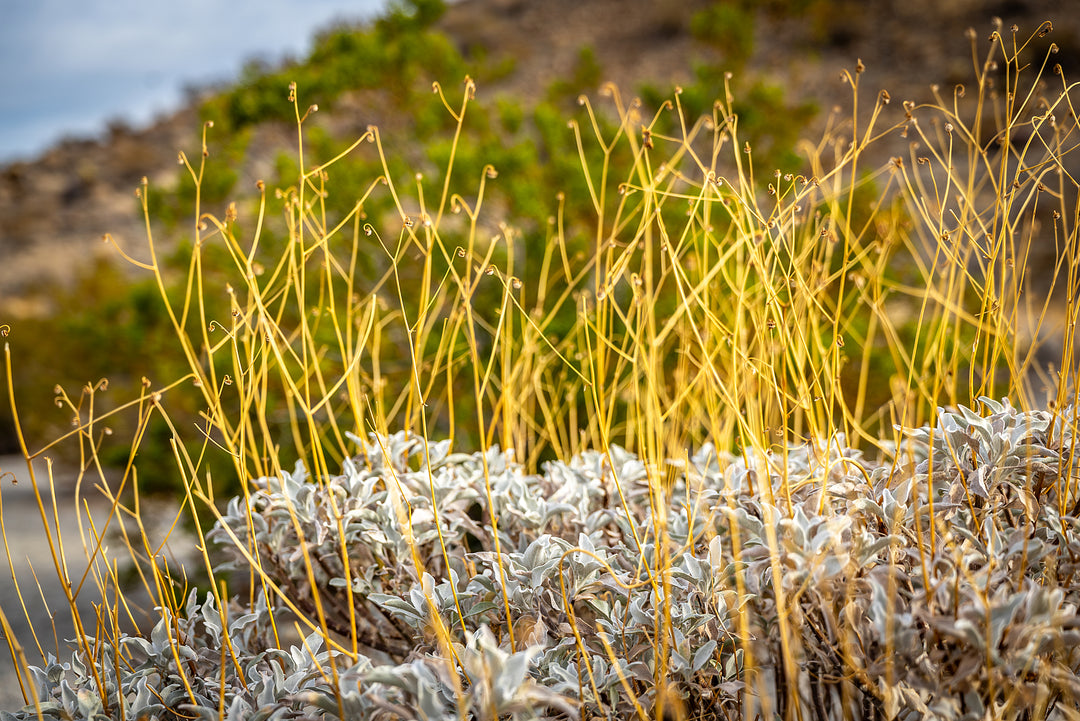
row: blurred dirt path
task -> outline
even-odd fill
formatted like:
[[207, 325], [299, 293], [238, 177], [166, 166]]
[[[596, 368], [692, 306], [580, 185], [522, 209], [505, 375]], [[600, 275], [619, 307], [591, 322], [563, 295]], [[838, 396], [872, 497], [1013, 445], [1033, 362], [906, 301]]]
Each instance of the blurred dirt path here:
[[[7, 557], [0, 557], [0, 605], [13, 629], [16, 640], [23, 645], [29, 664], [40, 664], [42, 659], [31, 631], [31, 624], [38, 634], [42, 650], [63, 659], [71, 655], [65, 642], [74, 638], [74, 627], [65, 597], [64, 586], [57, 576], [43, 521], [25, 461], [21, 456], [0, 456], [0, 512], [12, 568], [8, 568]], [[87, 566], [79, 536], [79, 525], [74, 502], [74, 479], [69, 476], [54, 476], [57, 511], [54, 518], [46, 465], [35, 462], [35, 472], [53, 537], [58, 522], [70, 578], [77, 584]], [[16, 710], [23, 705], [11, 655], [4, 639], [0, 644], [0, 710]], [[93, 611], [88, 599], [95, 587], [88, 583], [80, 593], [80, 607], [87, 611]], [[100, 498], [91, 499], [89, 494], [84, 494], [96, 516], [107, 507]], [[56, 619], [56, 638], [52, 637], [52, 620]], [[20, 591], [26, 607], [24, 612]], [[56, 652], [59, 639], [60, 653]]]
[[[0, 606], [13, 628], [15, 639], [23, 646], [29, 665], [43, 664], [42, 652], [56, 656], [63, 663], [70, 660], [75, 632], [63, 584], [57, 575], [44, 524], [25, 461], [20, 455], [0, 456], [0, 514], [11, 560], [10, 568], [0, 538]], [[45, 462], [34, 462], [35, 474], [54, 542], [58, 528], [72, 585], [78, 585], [88, 565], [80, 535], [80, 521], [76, 511], [75, 476], [54, 468], [55, 512]], [[0, 633], [0, 711], [15, 711], [24, 705], [7, 642]], [[82, 525], [86, 525], [88, 509], [100, 533], [111, 506], [85, 479], [81, 491]], [[100, 594], [93, 578], [89, 576], [79, 592], [78, 606], [88, 634], [95, 635], [93, 602], [100, 602]], [[110, 531], [110, 558], [118, 558], [122, 574], [127, 560], [126, 549]], [[154, 510], [144, 516], [158, 518], [166, 517], [164, 504], [157, 500], [151, 504]], [[145, 594], [132, 594], [128, 599], [144, 607], [148, 606]], [[169, 546], [186, 545], [191, 542], [186, 539]], [[38, 642], [34, 641], [31, 625], [38, 635]]]

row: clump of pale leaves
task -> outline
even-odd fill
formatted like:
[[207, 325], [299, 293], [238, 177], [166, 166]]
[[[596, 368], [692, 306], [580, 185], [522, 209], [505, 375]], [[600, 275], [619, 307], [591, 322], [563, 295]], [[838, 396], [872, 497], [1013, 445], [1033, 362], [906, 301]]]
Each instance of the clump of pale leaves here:
[[[872, 463], [838, 437], [821, 443], [733, 456], [706, 444], [690, 455], [652, 467], [618, 446], [546, 464], [540, 474], [525, 474], [510, 451], [463, 454], [407, 433], [356, 440], [360, 451], [332, 478], [310, 479], [302, 469], [254, 481], [249, 497], [232, 499], [209, 538], [219, 549], [219, 569], [255, 578], [254, 608], [191, 595], [180, 613], [165, 612], [148, 636], [94, 642], [95, 655], [33, 669], [35, 690], [46, 718], [328, 719], [652, 718], [660, 702], [678, 716], [736, 719], [751, 703], [753, 715], [786, 714], [795, 703], [806, 718], [1080, 718], [1080, 526], [1072, 428], [1065, 417], [982, 399], [985, 412], [940, 410], [935, 425], [914, 430]], [[273, 630], [286, 598], [294, 606], [288, 623], [303, 630], [290, 646]], [[34, 716], [33, 705], [4, 719]]]

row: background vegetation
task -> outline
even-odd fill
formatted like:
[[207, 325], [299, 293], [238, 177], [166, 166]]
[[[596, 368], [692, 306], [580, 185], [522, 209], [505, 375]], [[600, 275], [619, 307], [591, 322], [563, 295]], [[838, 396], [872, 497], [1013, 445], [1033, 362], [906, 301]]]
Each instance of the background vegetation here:
[[[653, 627], [618, 653], [582, 640], [577, 602], [609, 615], [615, 602], [584, 584], [544, 607], [557, 641], [569, 646], [553, 708], [615, 717], [797, 714], [808, 703], [820, 718], [896, 714], [902, 702], [958, 717], [992, 708], [1017, 719], [1032, 706], [1047, 718], [1077, 700], [1068, 616], [1076, 589], [1068, 554], [1075, 514], [1073, 340], [1077, 275], [1075, 184], [1066, 166], [1076, 128], [1068, 85], [1048, 54], [1040, 58], [1019, 32], [996, 29], [983, 56], [973, 40], [973, 88], [924, 106], [905, 101], [893, 123], [888, 92], [860, 88], [861, 60], [844, 74], [851, 91], [851, 116], [831, 121], [822, 140], [796, 142], [812, 107], [790, 105], [763, 80], [736, 90], [731, 75], [704, 64], [682, 89], [643, 88], [633, 101], [609, 84], [590, 94], [574, 88], [602, 78], [588, 49], [579, 54], [578, 74], [526, 103], [481, 94], [485, 70], [429, 29], [441, 6], [417, 2], [362, 30], [328, 32], [305, 63], [279, 71], [252, 69], [243, 87], [207, 99], [199, 147], [179, 158], [186, 175], [176, 187], [139, 186], [150, 244], [135, 285], [103, 265], [60, 300], [59, 333], [43, 333], [32, 357], [78, 361], [81, 373], [109, 379], [56, 395], [75, 429], [60, 440], [115, 500], [115, 516], [140, 528], [136, 489], [182, 488], [189, 523], [230, 546], [249, 593], [241, 612], [291, 611], [328, 653], [291, 657], [302, 682], [252, 696], [220, 650], [217, 691], [193, 688], [184, 673], [159, 694], [166, 712], [235, 713], [347, 714], [339, 661], [368, 681], [383, 677], [359, 646], [358, 608], [381, 607], [403, 638], [450, 669], [435, 680], [451, 714], [529, 715], [529, 704], [478, 681], [490, 657], [525, 674], [514, 621], [539, 612], [512, 596], [506, 573], [533, 574], [539, 553], [582, 554], [600, 564], [571, 570], [568, 583], [608, 571], [625, 621], [633, 604]], [[94, 579], [113, 606], [82, 643], [81, 697], [27, 672], [55, 713], [127, 714], [156, 671], [120, 672], [140, 654], [182, 667], [178, 618], [207, 620], [184, 633], [229, 637], [222, 567], [204, 550], [205, 590], [216, 598], [201, 605], [140, 533], [132, 534], [144, 588], [164, 610], [149, 647], [123, 638], [116, 568], [100, 567]], [[925, 620], [926, 647], [973, 629], [980, 652], [977, 681], [938, 689], [902, 685], [890, 661], [898, 625], [951, 604], [950, 628]], [[552, 536], [492, 476], [559, 472], [545, 461], [593, 459], [582, 493], [603, 498]], [[251, 197], [238, 187], [248, 147], [265, 123], [291, 129], [293, 148], [278, 155]], [[688, 607], [671, 612], [679, 573], [709, 584], [704, 614], [731, 623], [732, 638], [686, 647], [699, 628]], [[353, 93], [393, 119], [343, 141], [323, 114]], [[393, 559], [376, 548], [384, 535], [347, 534], [341, 503], [355, 495], [394, 522]], [[808, 538], [840, 559], [854, 518], [876, 550], [858, 563], [792, 555]], [[1005, 632], [1021, 602], [1051, 631], [1025, 655], [1002, 660], [1030, 629]], [[1038, 373], [1040, 327], [1064, 315], [1056, 368]], [[736, 5], [695, 18], [695, 32], [719, 37], [744, 21]], [[877, 635], [857, 652], [859, 633], [822, 632], [814, 619], [838, 623], [857, 610]], [[1026, 260], [1039, 243], [1055, 246], [1038, 294]], [[467, 615], [458, 596], [483, 575], [491, 598]], [[616, 661], [648, 646], [652, 665], [633, 679]], [[359, 581], [372, 552], [394, 583], [376, 587]], [[830, 591], [799, 602], [818, 564], [829, 569]], [[869, 150], [898, 137], [908, 153], [874, 165]], [[908, 578], [901, 604], [887, 601], [905, 582], [861, 575], [870, 563]], [[457, 508], [441, 494], [459, 484], [466, 474], [474, 495]], [[939, 667], [958, 676], [968, 647], [958, 644]], [[153, 378], [132, 365], [132, 348], [153, 352]], [[19, 352], [10, 346], [8, 387], [21, 387]], [[734, 686], [693, 685], [706, 666]], [[500, 519], [525, 519], [526, 531], [500, 535]], [[635, 702], [605, 704], [602, 686]], [[801, 663], [817, 649], [828, 658], [807, 671]], [[455, 469], [437, 493], [435, 466]], [[699, 528], [691, 516], [703, 507], [712, 518]], [[564, 583], [550, 562], [540, 577]], [[594, 661], [612, 664], [602, 685]], [[972, 413], [979, 397], [992, 419]]]
[[[480, 97], [470, 104], [470, 122], [463, 125], [454, 145], [454, 119], [445, 112], [444, 99], [430, 91], [433, 82], [452, 91], [466, 76], [481, 85], [508, 71], [506, 62], [492, 66], [478, 47], [465, 55], [431, 26], [444, 11], [441, 2], [404, 4], [370, 26], [333, 28], [319, 36], [306, 60], [277, 69], [252, 64], [235, 87], [206, 97], [199, 113], [214, 125], [205, 135], [206, 162], [198, 178], [184, 174], [175, 185], [151, 188], [146, 199], [170, 293], [181, 293], [178, 277], [187, 271], [193, 240], [191, 209], [223, 215], [229, 202], [250, 209], [250, 185], [237, 186], [256, 158], [271, 158], [270, 174], [258, 177], [271, 189], [285, 190], [295, 183], [298, 163], [285, 132], [281, 144], [251, 146], [255, 137], [278, 124], [287, 131], [293, 108], [282, 96], [292, 81], [318, 110], [305, 125], [305, 156], [313, 166], [337, 156], [365, 129], [337, 119], [358, 106], [376, 105], [381, 137], [395, 149], [388, 159], [390, 176], [397, 182], [415, 172], [439, 173], [454, 152], [455, 172], [446, 191], [463, 196], [486, 165], [496, 168], [502, 178], [488, 187], [488, 199], [517, 236], [514, 276], [536, 275], [551, 232], [548, 222], [559, 208], [569, 258], [593, 252], [593, 210], [576, 155], [567, 152], [575, 137], [566, 123], [568, 112], [584, 120], [577, 103], [580, 93], [598, 88], [604, 75], [587, 45], [582, 49], [574, 75], [554, 80], [539, 97]], [[60, 433], [72, 414], [43, 408], [41, 394], [59, 384], [77, 409], [85, 389], [107, 378], [109, 392], [96, 395], [97, 410], [115, 407], [138, 392], [144, 377], [161, 384], [184, 370], [166, 350], [171, 333], [153, 282], [100, 259], [77, 276], [76, 282], [47, 291], [54, 312], [35, 320], [33, 332], [16, 332], [9, 338], [16, 359], [31, 353], [44, 362], [14, 364], [14, 382], [35, 412], [23, 414], [24, 433], [42, 443]], [[740, 131], [768, 166], [797, 166], [794, 145], [815, 110], [810, 104], [788, 105], [777, 85], [755, 78], [731, 107], [741, 114]], [[346, 215], [381, 170], [381, 158], [352, 154], [347, 168], [340, 165], [324, 203], [330, 223]], [[724, 69], [741, 68], [746, 57], [728, 49], [713, 62], [699, 64], [694, 83], [681, 88], [687, 118], [710, 112], [711, 101], [723, 93]], [[172, 475], [167, 428], [153, 422], [138, 460], [150, 488], [169, 488]], [[693, 33], [720, 45], [737, 28], [708, 11], [694, 17]], [[178, 388], [171, 409], [182, 427], [197, 423], [201, 399]], [[362, 217], [379, 218], [397, 210], [389, 196], [374, 194], [365, 199]], [[643, 86], [643, 115], [652, 115], [666, 101], [670, 88]], [[221, 280], [222, 250], [210, 244], [204, 268], [210, 285]], [[361, 258], [363, 278], [378, 280], [389, 266], [384, 260]], [[608, 159], [611, 177], [626, 176], [630, 157], [615, 151]], [[208, 316], [219, 317], [229, 308], [226, 297], [208, 297]], [[285, 242], [280, 231], [270, 227], [261, 242], [265, 248]], [[102, 456], [109, 465], [125, 465], [127, 452], [120, 448]], [[403, 385], [408, 371], [386, 369], [387, 384]], [[678, 122], [662, 116], [656, 131], [670, 133]], [[119, 416], [110, 422], [129, 431], [139, 421]], [[584, 148], [591, 163], [604, 157], [599, 148]], [[556, 328], [565, 329], [573, 309], [568, 306]], [[503, 268], [504, 252], [498, 249], [492, 260]], [[341, 101], [351, 110], [334, 114]]]

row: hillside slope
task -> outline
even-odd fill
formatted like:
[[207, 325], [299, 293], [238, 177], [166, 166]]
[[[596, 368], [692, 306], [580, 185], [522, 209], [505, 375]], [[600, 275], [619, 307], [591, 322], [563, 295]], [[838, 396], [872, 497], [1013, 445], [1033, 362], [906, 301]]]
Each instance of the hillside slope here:
[[[965, 0], [943, 3], [926, 0], [888, 0], [876, 3], [837, 1], [798, 3], [803, 10], [792, 15], [781, 2], [762, 3], [754, 15], [752, 54], [744, 65], [746, 74], [765, 75], [782, 84], [794, 99], [811, 98], [821, 109], [850, 104], [850, 90], [839, 81], [839, 73], [861, 57], [867, 68], [862, 81], [870, 93], [886, 87], [895, 98], [927, 99], [931, 82], [947, 87], [971, 77], [972, 59], [964, 31], [975, 27], [980, 55], [985, 49], [992, 16], [1000, 16], [1007, 27], [1016, 22], [1024, 36], [1048, 18], [1054, 22], [1053, 40], [1066, 50], [1057, 56], [1066, 70], [1076, 66], [1080, 24], [1060, 0], [1003, 0], [987, 3]], [[115, 258], [117, 253], [100, 241], [109, 232], [128, 248], [141, 249], [144, 230], [132, 192], [144, 175], [155, 185], [169, 185], [177, 176], [176, 151], [191, 147], [198, 131], [198, 109], [192, 105], [147, 127], [135, 130], [117, 122], [101, 138], [68, 140], [56, 146], [34, 161], [14, 163], [0, 169], [0, 294], [5, 318], [14, 319], [49, 312], [48, 301], [33, 292], [51, 281], [70, 282], [94, 257]], [[520, 98], [539, 97], [552, 79], [572, 77], [584, 47], [590, 49], [604, 80], [611, 80], [630, 94], [646, 79], [663, 88], [689, 80], [696, 62], [731, 55], [725, 39], [694, 31], [695, 13], [712, 5], [704, 0], [684, 3], [673, 0], [465, 0], [450, 6], [438, 26], [463, 51], [512, 69], [491, 86], [480, 87], [480, 93], [506, 93]]]

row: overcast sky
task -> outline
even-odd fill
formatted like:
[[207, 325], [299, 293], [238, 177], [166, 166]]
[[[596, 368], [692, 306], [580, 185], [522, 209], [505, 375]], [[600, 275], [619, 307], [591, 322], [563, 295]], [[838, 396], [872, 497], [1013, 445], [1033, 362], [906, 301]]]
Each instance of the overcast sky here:
[[184, 86], [232, 78], [249, 58], [275, 59], [307, 52], [313, 33], [336, 20], [369, 18], [387, 4], [381, 0], [6, 0], [0, 30], [0, 163], [31, 158], [64, 136], [83, 136], [99, 133], [109, 119], [122, 118], [137, 126], [151, 120], [158, 113], [173, 109], [181, 102]]

